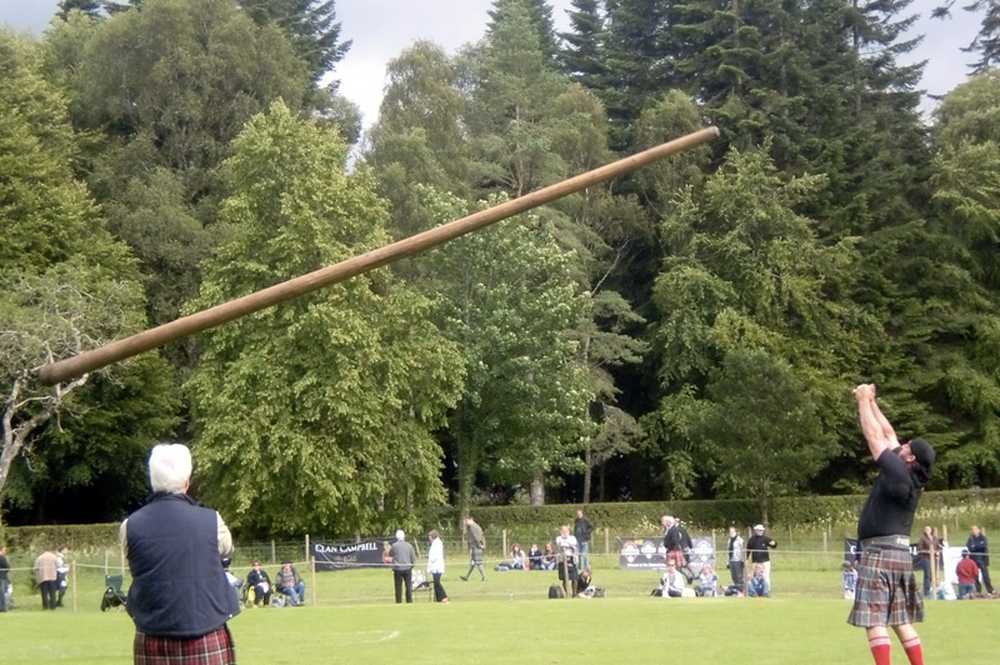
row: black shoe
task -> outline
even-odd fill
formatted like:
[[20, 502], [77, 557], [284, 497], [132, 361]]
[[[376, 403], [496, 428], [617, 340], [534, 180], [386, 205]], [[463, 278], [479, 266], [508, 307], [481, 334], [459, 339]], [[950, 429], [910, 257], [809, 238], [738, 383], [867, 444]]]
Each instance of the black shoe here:
[[460, 579], [463, 581], [468, 581], [468, 577], [466, 576], [460, 576]]

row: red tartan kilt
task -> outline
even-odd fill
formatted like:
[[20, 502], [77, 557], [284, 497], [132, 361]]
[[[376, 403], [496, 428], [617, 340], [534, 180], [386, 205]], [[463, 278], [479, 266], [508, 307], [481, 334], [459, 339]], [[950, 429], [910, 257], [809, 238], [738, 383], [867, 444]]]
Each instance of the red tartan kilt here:
[[236, 665], [236, 660], [233, 642], [228, 627], [224, 625], [217, 630], [200, 637], [187, 639], [152, 636], [136, 631], [134, 645], [134, 665]]
[[686, 562], [684, 552], [680, 550], [673, 550], [668, 553], [667, 557], [667, 561], [674, 561], [676, 568], [681, 568], [685, 566]]

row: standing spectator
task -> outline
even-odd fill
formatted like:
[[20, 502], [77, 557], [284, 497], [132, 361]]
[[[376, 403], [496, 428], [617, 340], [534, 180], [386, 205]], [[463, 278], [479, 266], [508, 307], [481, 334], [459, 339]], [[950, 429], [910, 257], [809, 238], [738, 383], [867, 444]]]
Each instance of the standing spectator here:
[[432, 576], [434, 593], [436, 602], [445, 603], [449, 602], [447, 595], [441, 581], [441, 579], [445, 571], [445, 560], [443, 543], [437, 530], [432, 530], [428, 535], [430, 542], [428, 553], [427, 572]]
[[278, 592], [288, 597], [289, 605], [293, 607], [298, 606], [305, 603], [305, 585], [299, 574], [290, 561], [283, 561], [281, 569], [276, 573], [275, 582], [275, 586]]
[[41, 593], [43, 609], [56, 609], [58, 583], [57, 566], [57, 555], [47, 549], [37, 558], [34, 565], [35, 577]]
[[255, 560], [252, 567], [247, 576], [247, 581], [248, 589], [254, 593], [254, 605], [261, 604], [265, 607], [269, 606], [272, 592], [272, 588], [271, 581], [267, 572], [263, 570], [260, 560]]
[[564, 590], [568, 595], [573, 590], [577, 578], [579, 547], [576, 537], [570, 533], [569, 525], [563, 525], [560, 530], [560, 534], [556, 539], [556, 548], [559, 555], [558, 570], [558, 576], [563, 586]]
[[979, 568], [971, 557], [968, 549], [962, 549], [962, 557], [956, 567], [956, 573], [958, 580], [958, 599], [964, 599], [974, 597], [979, 575]]
[[56, 603], [57, 607], [63, 607], [63, 598], [68, 587], [68, 576], [70, 568], [66, 560], [67, 554], [67, 548], [64, 544], [56, 551], [57, 559], [57, 585], [58, 593]]
[[485, 537], [482, 529], [471, 516], [466, 518], [465, 522], [466, 526], [466, 537], [470, 554], [470, 566], [466, 575], [460, 577], [463, 581], [467, 581], [471, 575], [474, 569], [478, 569], [481, 576], [481, 581], [485, 582], [485, 574], [483, 564], [483, 558], [485, 547]]
[[5, 545], [0, 545], [0, 612], [6, 612], [8, 608], [8, 596], [9, 598], [8, 587], [10, 584], [9, 575], [10, 565], [7, 556], [7, 550]]
[[234, 665], [236, 661], [234, 644], [226, 622], [239, 611], [239, 602], [228, 582], [221, 561], [232, 554], [232, 539], [228, 528], [216, 511], [200, 505], [187, 495], [192, 471], [191, 455], [186, 445], [155, 445], [149, 459], [149, 473], [153, 494], [144, 506], [132, 514], [121, 524], [120, 535], [133, 579], [128, 594], [127, 607], [136, 627], [133, 655], [135, 665], [163, 665], [167, 663], [197, 663], [201, 665]]
[[542, 560], [543, 556], [542, 551], [536, 543], [533, 543], [530, 548], [528, 554], [528, 559], [530, 570], [538, 570], [542, 569]]
[[729, 539], [727, 549], [727, 564], [731, 574], [732, 584], [742, 590], [744, 584], [745, 562], [747, 557], [743, 539], [739, 534], [735, 526], [729, 526]]
[[699, 582], [698, 595], [704, 597], [715, 597], [718, 593], [718, 577], [710, 564], [706, 563], [702, 567], [698, 576]]
[[396, 541], [390, 546], [389, 555], [392, 563], [395, 595], [395, 602], [398, 604], [402, 603], [402, 590], [405, 585], [405, 597], [407, 603], [412, 603], [412, 570], [416, 560], [416, 553], [412, 545], [405, 540], [405, 533], [401, 530], [397, 530], [395, 534]]
[[763, 564], [758, 563], [753, 565], [752, 576], [747, 585], [747, 595], [750, 597], [769, 597], [770, 590], [770, 586], [766, 576]]
[[592, 523], [586, 518], [582, 509], [577, 509], [573, 530], [574, 535], [578, 543], [579, 551], [579, 566], [581, 570], [589, 569], [589, 554], [593, 528]]
[[858, 575], [853, 559], [852, 561], [845, 561], [842, 565], [843, 570], [842, 577], [842, 588], [844, 599], [853, 601], [855, 597]]
[[675, 562], [678, 568], [682, 568], [687, 564], [691, 550], [693, 546], [690, 536], [677, 517], [668, 516], [669, 526], [664, 537], [664, 545], [667, 551], [667, 557]]
[[[994, 591], [990, 578], [988, 567], [989, 565], [989, 558], [988, 541], [986, 535], [981, 531], [979, 527], [974, 525], [971, 529], [971, 533], [966, 546], [970, 553], [972, 560], [978, 565], [982, 578], [982, 584], [985, 588], [987, 593], [992, 595]], [[981, 586], [977, 577], [976, 586], [977, 592], [981, 591]]]
[[753, 527], [754, 534], [747, 542], [747, 553], [755, 567], [758, 563], [763, 571], [769, 591], [771, 586], [771, 563], [769, 553], [769, 549], [778, 547], [776, 541], [772, 538], [765, 535], [765, 528], [762, 524], [758, 524]]
[[233, 574], [230, 569], [231, 564], [231, 560], [229, 557], [222, 559], [222, 564], [227, 581], [234, 591], [235, 595], [240, 598], [244, 581], [240, 579]]
[[932, 527], [928, 525], [924, 527], [921, 536], [918, 547], [918, 553], [917, 564], [923, 573], [923, 594], [925, 598], [930, 598], [933, 575], [932, 570], [932, 550], [934, 553], [934, 558], [937, 558], [937, 548]]

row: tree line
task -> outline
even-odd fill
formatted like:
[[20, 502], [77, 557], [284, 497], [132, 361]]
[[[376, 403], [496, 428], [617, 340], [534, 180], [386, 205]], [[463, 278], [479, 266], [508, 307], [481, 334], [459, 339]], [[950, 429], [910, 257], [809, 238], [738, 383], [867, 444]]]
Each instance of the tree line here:
[[[1000, 309], [996, 248], [1000, 208], [1000, 91], [995, 8], [984, 4], [973, 75], [940, 102], [930, 124], [920, 114], [922, 64], [904, 65], [899, 59], [915, 47], [909, 1], [573, 0], [568, 33], [558, 34], [546, 0], [494, 0], [483, 39], [454, 53], [420, 40], [390, 61], [379, 119], [362, 137], [360, 113], [338, 90], [335, 67], [348, 51], [332, 0], [150, 0], [114, 3], [68, 1], [40, 39], [0, 34], [0, 218], [3, 222], [0, 305], [4, 446], [0, 462], [0, 507], [12, 522], [114, 519], [143, 500], [145, 451], [159, 438], [190, 440], [198, 467], [195, 492], [244, 531], [352, 533], [405, 522], [428, 505], [519, 502], [767, 496], [858, 491], [870, 473], [853, 419], [849, 386], [873, 380], [902, 436], [926, 435], [940, 450], [935, 488], [995, 485], [1000, 479]], [[53, 390], [38, 385], [31, 370], [49, 361], [287, 279], [576, 174], [711, 122], [723, 130], [720, 141], [393, 266], [267, 310]]]

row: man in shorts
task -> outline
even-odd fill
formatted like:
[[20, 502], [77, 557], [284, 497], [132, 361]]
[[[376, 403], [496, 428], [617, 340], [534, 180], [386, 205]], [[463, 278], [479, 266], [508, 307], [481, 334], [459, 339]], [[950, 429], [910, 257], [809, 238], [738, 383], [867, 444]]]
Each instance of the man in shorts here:
[[870, 648], [876, 665], [890, 665], [890, 642], [888, 628], [892, 627], [903, 647], [911, 665], [924, 665], [920, 639], [912, 624], [923, 620], [922, 594], [913, 571], [909, 543], [913, 520], [920, 496], [929, 479], [936, 453], [928, 442], [918, 438], [900, 446], [893, 428], [877, 406], [875, 385], [863, 384], [854, 389], [860, 425], [872, 457], [880, 472], [860, 515], [858, 537], [862, 551], [854, 604], [847, 623], [866, 629]]

